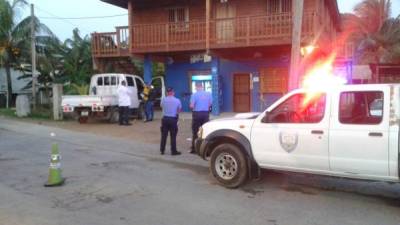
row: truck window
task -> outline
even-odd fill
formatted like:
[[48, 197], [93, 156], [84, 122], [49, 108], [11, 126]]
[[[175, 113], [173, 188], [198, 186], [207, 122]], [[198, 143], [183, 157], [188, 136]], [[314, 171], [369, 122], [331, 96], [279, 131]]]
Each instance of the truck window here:
[[267, 114], [267, 118], [263, 122], [272, 123], [319, 123], [323, 118], [325, 113], [326, 97], [325, 93], [318, 93], [313, 95], [301, 94], [296, 94], [292, 96]]
[[132, 87], [134, 87], [134, 82], [132, 77], [127, 76], [126, 78], [127, 82], [127, 86]]
[[153, 90], [155, 93], [156, 98], [161, 99], [162, 95], [162, 83], [161, 79], [157, 78], [152, 80]]
[[117, 81], [115, 76], [112, 76], [111, 79], [111, 85], [114, 86], [117, 84]]
[[104, 84], [105, 86], [109, 86], [110, 84], [110, 77], [104, 77]]
[[97, 85], [99, 86], [103, 86], [103, 77], [98, 77], [97, 80]]
[[377, 124], [381, 123], [383, 115], [383, 92], [377, 91], [356, 91], [354, 92], [343, 92], [340, 94], [339, 111], [339, 121], [344, 124]]

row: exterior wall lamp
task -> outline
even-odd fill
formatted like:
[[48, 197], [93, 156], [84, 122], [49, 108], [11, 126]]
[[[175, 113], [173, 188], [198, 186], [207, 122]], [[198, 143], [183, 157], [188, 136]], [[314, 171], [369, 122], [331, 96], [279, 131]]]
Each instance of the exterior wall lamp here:
[[300, 51], [302, 56], [303, 56], [303, 57], [311, 54], [317, 47], [313, 45], [309, 45], [307, 46], [301, 47]]

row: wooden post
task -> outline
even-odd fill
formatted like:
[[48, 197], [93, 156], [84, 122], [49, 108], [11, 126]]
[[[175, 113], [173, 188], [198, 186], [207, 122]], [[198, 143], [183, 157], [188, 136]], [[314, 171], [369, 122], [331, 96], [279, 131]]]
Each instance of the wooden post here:
[[290, 69], [289, 82], [288, 86], [290, 91], [299, 87], [299, 81], [300, 58], [301, 36], [302, 21], [303, 13], [304, 0], [295, 0], [297, 1], [292, 1], [292, 8], [293, 12], [292, 19], [292, 39], [291, 60]]
[[118, 53], [117, 53], [120, 57], [121, 55], [121, 49], [122, 51], [121, 46], [121, 41], [120, 32], [120, 28], [116, 27], [116, 33], [117, 45], [117, 49]]
[[63, 91], [63, 85], [61, 84], [53, 84], [52, 90], [53, 88], [53, 119], [56, 120], [61, 120], [63, 119], [62, 114], [63, 116], [62, 112], [61, 103]]
[[247, 17], [246, 20], [246, 42], [247, 46], [250, 46], [250, 25], [251, 27], [250, 21], [250, 17]]
[[129, 37], [128, 41], [129, 51], [132, 52], [133, 50], [133, 35], [134, 37], [133, 30], [133, 24], [134, 24], [132, 20], [133, 20], [133, 6], [132, 1], [128, 1], [128, 27]]
[[210, 47], [210, 23], [211, 7], [211, 0], [206, 0], [206, 48], [207, 54], [208, 54]]
[[169, 24], [168, 22], [165, 26], [165, 32], [166, 38], [165, 36], [166, 40], [166, 51], [169, 51], [169, 32], [170, 34], [169, 29]]
[[34, 12], [34, 6], [35, 5], [31, 4], [31, 48], [31, 59], [32, 63], [31, 67], [32, 75], [32, 94], [33, 108], [35, 111], [37, 102], [36, 99], [36, 84], [37, 80], [36, 67], [36, 53], [35, 34], [35, 24], [34, 17], [35, 19]]

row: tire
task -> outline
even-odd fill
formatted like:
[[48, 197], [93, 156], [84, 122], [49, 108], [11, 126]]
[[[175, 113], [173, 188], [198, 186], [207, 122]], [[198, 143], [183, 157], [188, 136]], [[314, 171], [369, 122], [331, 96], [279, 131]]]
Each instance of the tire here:
[[210, 169], [212, 174], [217, 180], [220, 184], [228, 188], [236, 188], [243, 184], [247, 181], [248, 175], [247, 157], [237, 146], [232, 144], [227, 143], [219, 145], [213, 150], [211, 154], [210, 165]]
[[78, 121], [80, 124], [86, 124], [88, 121], [88, 117], [86, 116], [79, 116]]
[[118, 123], [119, 121], [119, 112], [118, 108], [114, 108], [112, 109], [111, 109], [110, 113], [109, 122], [112, 123]]

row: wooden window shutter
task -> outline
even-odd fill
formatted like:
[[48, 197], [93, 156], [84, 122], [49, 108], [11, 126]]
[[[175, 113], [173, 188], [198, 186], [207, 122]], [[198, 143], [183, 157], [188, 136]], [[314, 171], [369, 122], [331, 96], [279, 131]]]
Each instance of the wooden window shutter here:
[[290, 13], [292, 9], [292, 0], [267, 0], [267, 11], [269, 14], [284, 13]]
[[288, 89], [288, 69], [286, 68], [262, 68], [260, 71], [260, 92], [264, 94], [267, 93], [279, 93], [283, 94], [287, 93]]

